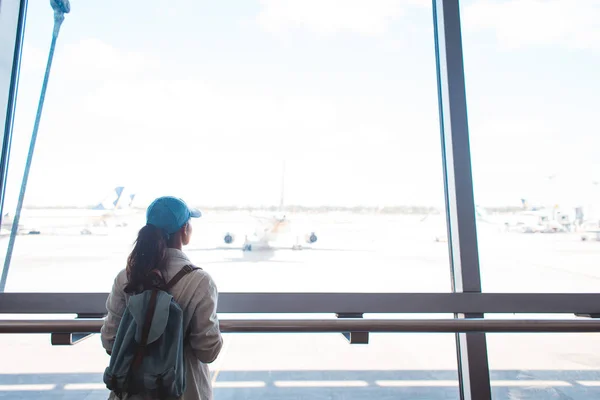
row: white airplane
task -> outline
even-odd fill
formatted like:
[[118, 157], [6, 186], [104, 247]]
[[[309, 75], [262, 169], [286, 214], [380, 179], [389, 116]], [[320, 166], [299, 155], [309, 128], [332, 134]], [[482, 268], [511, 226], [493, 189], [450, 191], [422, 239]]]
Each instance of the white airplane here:
[[[122, 227], [127, 226], [127, 219], [134, 213], [131, 207], [136, 193], [127, 193], [125, 187], [120, 186], [114, 188], [102, 201], [92, 208], [82, 208], [56, 209], [42, 208], [38, 209], [32, 208], [23, 208], [20, 216], [18, 234], [39, 234], [58, 230], [71, 229], [78, 230], [80, 234], [92, 234], [95, 228]], [[2, 222], [2, 228], [3, 234], [10, 233], [14, 217], [12, 213], [8, 212], [3, 215]]]
[[580, 228], [581, 234], [581, 240], [586, 241], [591, 240], [600, 241], [600, 221], [587, 221], [582, 224]]
[[597, 207], [589, 206], [584, 214], [584, 207], [578, 207], [577, 212], [577, 220], [576, 229], [579, 233], [582, 241], [592, 240], [596, 241], [600, 241], [600, 219], [595, 211], [596, 211]]
[[[316, 234], [313, 230], [308, 230], [300, 233], [292, 228], [292, 221], [288, 218], [284, 212], [285, 206], [284, 200], [285, 186], [285, 162], [284, 160], [282, 171], [280, 200], [278, 211], [272, 215], [253, 215], [256, 225], [253, 232], [242, 233], [244, 239], [240, 246], [235, 246], [237, 233], [231, 232], [227, 232], [223, 234], [224, 246], [203, 250], [241, 250], [245, 252], [260, 250], [280, 250], [284, 249], [299, 250], [306, 249], [317, 250], [316, 248], [304, 246], [311, 245], [317, 242], [318, 238]], [[288, 244], [291, 242], [291, 245], [281, 245], [287, 239]]]
[[529, 206], [526, 200], [522, 198], [523, 211], [517, 213], [507, 217], [505, 223], [507, 230], [524, 233], [553, 233], [566, 232], [570, 231], [575, 221], [575, 217], [574, 210], [570, 210], [557, 205], [545, 207], [541, 206], [533, 207]]
[[[317, 242], [318, 238], [314, 231], [305, 232], [301, 235], [296, 233], [294, 238], [291, 220], [287, 216], [280, 213], [279, 215], [275, 215], [268, 217], [255, 216], [257, 221], [257, 225], [254, 232], [244, 235], [244, 240], [241, 246], [236, 248], [245, 251], [283, 249], [301, 250], [306, 248], [304, 244], [312, 245]], [[225, 245], [232, 245], [235, 241], [235, 234], [228, 232], [223, 237]], [[278, 246], [275, 244], [291, 238], [294, 240], [292, 245], [287, 247]], [[234, 249], [237, 247], [229, 246], [224, 249]]]
[[[567, 216], [557, 209], [553, 213], [545, 209], [539, 208], [532, 210], [525, 207], [525, 201], [523, 200], [525, 210], [511, 215], [493, 215], [489, 213], [482, 207], [478, 205], [475, 206], [475, 212], [478, 229], [483, 228], [492, 228], [500, 232], [541, 233], [553, 233], [566, 231], [565, 225], [569, 220]], [[437, 225], [433, 227], [437, 232], [434, 238], [436, 242], [447, 242], [447, 237], [445, 217], [442, 214], [437, 217]], [[427, 215], [421, 221], [422, 223], [431, 216]]]

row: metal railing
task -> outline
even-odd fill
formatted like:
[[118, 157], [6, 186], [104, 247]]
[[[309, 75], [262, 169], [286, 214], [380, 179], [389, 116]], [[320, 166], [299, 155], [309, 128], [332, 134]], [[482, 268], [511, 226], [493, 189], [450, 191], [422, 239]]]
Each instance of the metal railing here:
[[[251, 313], [269, 314], [274, 313], [399, 313], [450, 313], [473, 313], [492, 314], [497, 313], [562, 314], [600, 314], [600, 293], [347, 293], [343, 292], [331, 293], [246, 293], [220, 292], [218, 302], [218, 314], [234, 313], [238, 314]], [[108, 293], [24, 293], [0, 293], [0, 314], [56, 314], [105, 315]]]
[[[225, 333], [309, 333], [370, 332], [441, 333], [476, 332], [600, 332], [600, 320], [545, 320], [525, 319], [521, 320], [451, 319], [351, 319], [328, 320], [320, 319], [297, 319], [293, 320], [277, 319], [224, 319], [220, 321], [221, 331]], [[0, 334], [87, 333], [99, 333], [104, 320], [98, 319], [78, 319], [76, 320], [0, 320]]]

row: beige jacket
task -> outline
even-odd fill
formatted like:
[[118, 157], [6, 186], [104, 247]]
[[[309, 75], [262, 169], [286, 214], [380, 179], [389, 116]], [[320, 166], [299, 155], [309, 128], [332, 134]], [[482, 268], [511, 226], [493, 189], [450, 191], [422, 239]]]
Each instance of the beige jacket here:
[[[216, 314], [218, 293], [215, 283], [209, 274], [202, 270], [194, 270], [182, 278], [170, 291], [174, 298], [183, 310], [184, 316], [184, 332], [190, 328], [190, 334], [184, 349], [184, 357], [186, 369], [186, 390], [181, 400], [213, 400], [210, 373], [207, 364], [213, 362], [217, 357], [223, 345], [223, 341], [219, 328], [219, 322]], [[113, 286], [106, 303], [108, 314], [101, 329], [101, 335], [102, 345], [107, 351], [111, 351], [120, 321], [125, 309], [129, 296], [123, 291], [127, 282], [126, 271], [122, 270], [115, 279]], [[175, 249], [168, 249], [168, 258], [166, 270], [162, 273], [167, 283], [185, 264], [191, 264], [190, 260], [182, 251]], [[140, 396], [128, 398], [132, 400], [143, 399]], [[117, 398], [111, 393], [110, 399]]]

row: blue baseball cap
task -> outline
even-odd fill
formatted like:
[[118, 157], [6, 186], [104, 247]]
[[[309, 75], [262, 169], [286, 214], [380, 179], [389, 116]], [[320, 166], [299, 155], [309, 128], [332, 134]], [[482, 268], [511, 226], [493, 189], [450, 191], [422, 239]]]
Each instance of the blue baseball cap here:
[[169, 196], [164, 196], [153, 201], [148, 208], [146, 214], [148, 224], [164, 229], [168, 234], [172, 234], [176, 232], [187, 223], [190, 218], [196, 218], [201, 217], [201, 212], [197, 209], [188, 207], [186, 203], [181, 199]]

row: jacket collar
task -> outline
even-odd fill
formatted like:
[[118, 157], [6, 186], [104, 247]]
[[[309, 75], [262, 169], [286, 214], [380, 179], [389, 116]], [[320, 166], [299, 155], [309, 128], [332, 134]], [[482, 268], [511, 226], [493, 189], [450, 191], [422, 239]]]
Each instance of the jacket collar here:
[[190, 260], [184, 252], [178, 249], [172, 248], [168, 248], [167, 251], [167, 257], [170, 258], [178, 259], [186, 261], [186, 262], [190, 262]]

